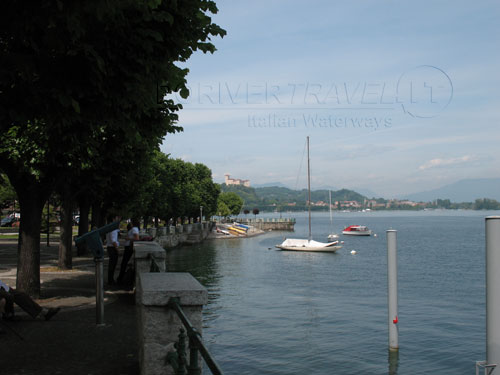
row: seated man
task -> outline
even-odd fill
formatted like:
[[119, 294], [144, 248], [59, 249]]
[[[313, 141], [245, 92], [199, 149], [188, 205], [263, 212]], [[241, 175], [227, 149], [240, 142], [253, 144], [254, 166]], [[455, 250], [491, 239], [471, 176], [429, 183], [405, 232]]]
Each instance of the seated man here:
[[[38, 317], [43, 317], [47, 320], [50, 320], [61, 308], [43, 308], [39, 305], [27, 294], [16, 290], [6, 285], [0, 279], [0, 305], [2, 305], [3, 315], [4, 319], [12, 319], [14, 316], [14, 310], [13, 305], [16, 304], [34, 319]], [[5, 302], [1, 302], [3, 299]]]

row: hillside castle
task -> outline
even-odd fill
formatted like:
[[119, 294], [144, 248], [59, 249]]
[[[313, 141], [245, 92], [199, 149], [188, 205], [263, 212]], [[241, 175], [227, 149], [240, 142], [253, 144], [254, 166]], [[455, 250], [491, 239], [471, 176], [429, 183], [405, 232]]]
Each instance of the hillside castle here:
[[238, 185], [248, 187], [250, 187], [250, 180], [246, 180], [236, 179], [230, 178], [230, 174], [225, 174], [225, 184], [229, 186], [230, 185]]

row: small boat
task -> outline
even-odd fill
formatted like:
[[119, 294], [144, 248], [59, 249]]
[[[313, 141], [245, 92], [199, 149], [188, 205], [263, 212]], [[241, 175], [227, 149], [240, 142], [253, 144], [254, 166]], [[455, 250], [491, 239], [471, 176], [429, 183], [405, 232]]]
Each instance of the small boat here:
[[370, 236], [373, 232], [366, 227], [367, 226], [356, 225], [352, 225], [345, 228], [342, 232], [342, 234], [347, 235], [366, 236]]
[[311, 221], [311, 197], [310, 174], [309, 145], [309, 137], [307, 137], [307, 147], [308, 179], [308, 198], [307, 202], [308, 210], [308, 218], [309, 230], [308, 239], [286, 239], [280, 244], [275, 246], [281, 250], [296, 251], [323, 252], [335, 252], [342, 248], [337, 241], [326, 243], [324, 243], [312, 240]]
[[250, 227], [246, 225], [241, 224], [236, 222], [233, 223], [233, 227], [234, 227], [247, 231]]
[[233, 226], [231, 226], [226, 229], [228, 229], [230, 233], [240, 235], [244, 235], [246, 234], [246, 230]]
[[323, 243], [312, 240], [302, 239], [285, 239], [282, 243], [275, 246], [281, 250], [298, 251], [323, 252], [334, 252], [342, 248], [342, 246], [340, 246], [338, 240], [330, 243]]

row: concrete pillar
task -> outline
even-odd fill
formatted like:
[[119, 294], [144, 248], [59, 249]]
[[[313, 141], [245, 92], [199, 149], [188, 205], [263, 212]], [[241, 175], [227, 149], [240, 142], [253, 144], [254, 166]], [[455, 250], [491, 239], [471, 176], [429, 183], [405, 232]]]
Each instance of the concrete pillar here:
[[398, 303], [397, 270], [397, 230], [386, 230], [387, 238], [387, 246], [388, 286], [388, 317], [389, 339], [389, 350], [395, 351], [399, 350], [398, 330]]
[[151, 228], [147, 228], [147, 232], [151, 237], [155, 238], [156, 236], [157, 229], [154, 227], [149, 227]]
[[[151, 266], [152, 256], [154, 257], [159, 267], [161, 272], [165, 272], [166, 268], [166, 252], [158, 243], [154, 242], [134, 242], [134, 253], [135, 275], [135, 285], [138, 286], [138, 280], [140, 273], [146, 273], [150, 272]], [[136, 292], [136, 302], [138, 296]]]
[[165, 236], [167, 233], [167, 228], [165, 227], [160, 227], [158, 228], [157, 229], [157, 236]]
[[140, 371], [141, 375], [169, 375], [174, 374], [172, 367], [165, 362], [167, 352], [174, 350], [174, 343], [178, 341], [179, 330], [182, 324], [176, 313], [167, 306], [171, 297], [179, 298], [182, 309], [195, 328], [201, 333], [202, 329], [202, 308], [208, 301], [208, 292], [190, 273], [141, 273], [137, 290], [139, 297], [138, 308], [139, 354]]
[[497, 366], [493, 372], [495, 374], [500, 373], [499, 366], [500, 368], [500, 216], [491, 216], [486, 218], [486, 361], [488, 365], [496, 364]]

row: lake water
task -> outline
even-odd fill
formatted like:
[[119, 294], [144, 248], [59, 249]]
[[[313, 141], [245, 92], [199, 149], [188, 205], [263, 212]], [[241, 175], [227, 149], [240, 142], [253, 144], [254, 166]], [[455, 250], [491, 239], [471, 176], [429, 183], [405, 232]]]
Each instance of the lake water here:
[[[340, 236], [346, 244], [335, 254], [321, 253], [283, 252], [274, 248], [285, 237], [307, 238], [307, 213], [282, 214], [297, 219], [295, 232], [271, 232], [253, 238], [216, 240], [168, 251], [168, 271], [186, 271], [192, 273], [209, 290], [209, 303], [204, 310], [204, 339], [225, 374], [284, 374], [475, 374], [475, 360], [485, 360], [485, 267], [484, 218], [499, 212], [456, 211], [401, 212], [335, 213], [334, 230], [339, 234], [343, 227], [353, 224], [367, 225], [378, 236], [366, 237]], [[399, 358], [390, 358], [388, 353], [386, 229], [397, 229], [398, 245], [399, 335]], [[329, 213], [313, 213], [313, 238], [324, 242], [330, 230]], [[280, 214], [267, 214], [258, 217], [276, 217]]]

